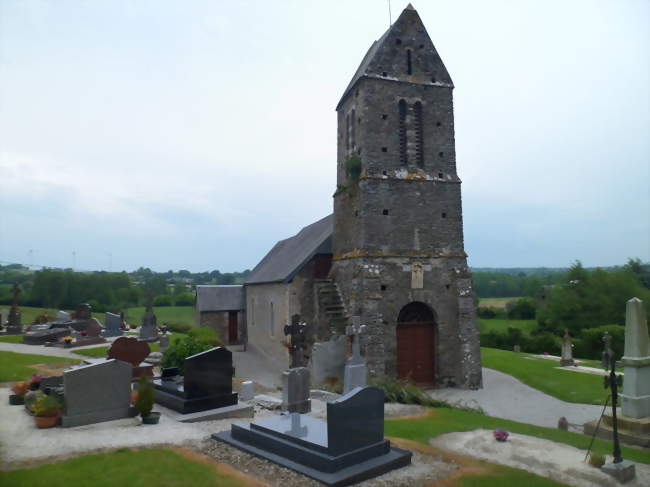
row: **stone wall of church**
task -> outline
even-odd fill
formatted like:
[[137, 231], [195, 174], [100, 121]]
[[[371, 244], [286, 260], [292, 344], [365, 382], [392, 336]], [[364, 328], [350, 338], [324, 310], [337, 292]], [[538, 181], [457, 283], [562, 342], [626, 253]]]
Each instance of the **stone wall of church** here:
[[[396, 375], [397, 355], [396, 344], [397, 322], [399, 314], [403, 307], [413, 302], [423, 302], [433, 310], [435, 325], [435, 380], [437, 385], [448, 385], [472, 388], [481, 387], [481, 372], [479, 342], [474, 299], [470, 277], [465, 258], [425, 258], [387, 257], [383, 258], [358, 258], [338, 260], [334, 268], [334, 276], [352, 314], [361, 314], [363, 323], [369, 323], [365, 341], [365, 354], [371, 375]], [[423, 271], [422, 288], [413, 288], [412, 263], [421, 263]]]

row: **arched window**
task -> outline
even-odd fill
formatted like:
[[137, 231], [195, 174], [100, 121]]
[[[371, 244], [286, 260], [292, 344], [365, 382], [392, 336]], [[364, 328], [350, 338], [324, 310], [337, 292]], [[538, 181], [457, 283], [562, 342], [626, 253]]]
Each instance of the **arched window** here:
[[274, 303], [272, 302], [270, 302], [270, 334], [273, 338], [274, 334]]
[[406, 120], [407, 110], [407, 105], [405, 100], [400, 100], [398, 104], [399, 112], [399, 141], [400, 161], [402, 165], [407, 165], [408, 161], [407, 150]]
[[423, 122], [422, 103], [417, 101], [414, 105], [415, 131], [415, 136], [416, 146], [415, 153], [416, 163], [420, 168], [424, 167], [423, 129]]

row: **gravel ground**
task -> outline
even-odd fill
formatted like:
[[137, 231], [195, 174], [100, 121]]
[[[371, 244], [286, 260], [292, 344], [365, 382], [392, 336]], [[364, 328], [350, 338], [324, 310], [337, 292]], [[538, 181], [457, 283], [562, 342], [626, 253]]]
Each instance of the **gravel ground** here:
[[603, 406], [569, 403], [565, 402], [546, 394], [523, 383], [511, 376], [492, 369], [483, 368], [483, 389], [474, 391], [451, 388], [431, 390], [427, 392], [431, 397], [444, 400], [452, 404], [457, 404], [475, 408], [480, 406], [488, 415], [546, 427], [556, 427], [560, 417], [566, 417], [573, 430], [581, 432], [583, 423], [599, 418]]
[[[620, 485], [615, 479], [584, 462], [586, 451], [570, 446], [543, 439], [512, 433], [506, 442], [501, 443], [494, 440], [492, 432], [487, 430], [476, 430], [471, 432], [451, 433], [439, 436], [429, 441], [432, 446], [494, 463], [515, 467], [577, 487], [614, 487]], [[636, 479], [624, 485], [631, 487], [650, 486], [650, 466], [636, 463]], [[611, 456], [607, 456], [607, 463], [612, 461]]]
[[[195, 446], [203, 453], [221, 462], [226, 463], [246, 474], [264, 480], [274, 487], [321, 487], [323, 484], [276, 464], [249, 454], [218, 441], [207, 440]], [[411, 465], [406, 467], [389, 472], [381, 476], [356, 484], [365, 487], [424, 487], [439, 479], [445, 478], [458, 468], [456, 464], [435, 456], [427, 455], [414, 451]]]

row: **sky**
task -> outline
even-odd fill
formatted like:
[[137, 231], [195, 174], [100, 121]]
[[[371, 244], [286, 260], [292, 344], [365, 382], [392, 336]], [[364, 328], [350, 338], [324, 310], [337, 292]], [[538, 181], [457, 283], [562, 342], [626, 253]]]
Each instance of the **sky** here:
[[[172, 269], [238, 271], [253, 267], [275, 243], [331, 212], [336, 170], [336, 104], [371, 43], [390, 26], [387, 0], [281, 0], [271, 1], [169, 0], [0, 0], [0, 263], [18, 263], [90, 270]], [[462, 185], [465, 246], [471, 267], [564, 267], [579, 259], [586, 266], [620, 265], [632, 256], [650, 262], [650, 2], [646, 0], [421, 0], [413, 2], [453, 80], [457, 166]], [[393, 21], [409, 2], [391, 0]]]

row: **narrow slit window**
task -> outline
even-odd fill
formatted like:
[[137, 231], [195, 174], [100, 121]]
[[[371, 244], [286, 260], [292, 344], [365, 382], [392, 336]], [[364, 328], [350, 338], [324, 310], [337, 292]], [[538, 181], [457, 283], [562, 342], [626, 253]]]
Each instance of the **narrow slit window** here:
[[350, 119], [351, 140], [351, 147], [353, 150], [356, 146], [355, 133], [355, 117], [356, 119], [355, 113], [355, 109], [352, 109]]
[[416, 151], [415, 155], [417, 164], [420, 168], [424, 168], [424, 156], [423, 139], [424, 141], [423, 132], [423, 123], [422, 102], [416, 102], [414, 106], [415, 124], [415, 131]]
[[408, 48], [406, 52], [407, 54], [407, 72], [410, 76], [412, 73], [412, 67], [411, 50], [409, 49]]
[[399, 111], [399, 138], [400, 160], [401, 164], [407, 165], [408, 161], [407, 152], [407, 145], [406, 124], [407, 106], [405, 100], [400, 100], [398, 105]]

